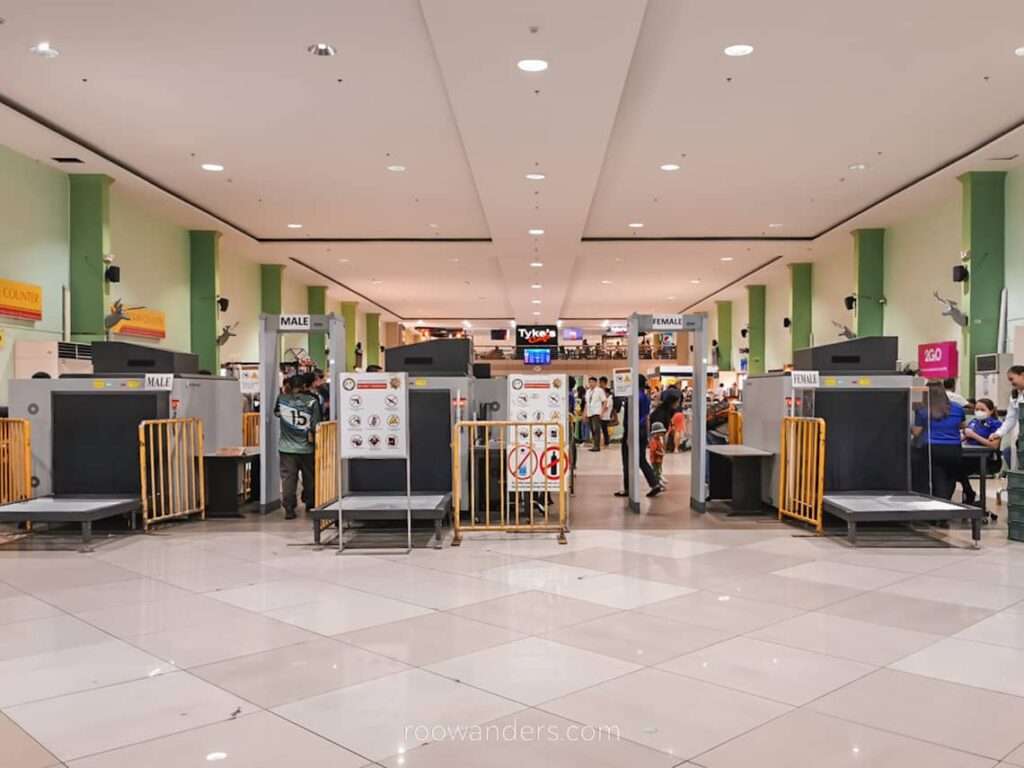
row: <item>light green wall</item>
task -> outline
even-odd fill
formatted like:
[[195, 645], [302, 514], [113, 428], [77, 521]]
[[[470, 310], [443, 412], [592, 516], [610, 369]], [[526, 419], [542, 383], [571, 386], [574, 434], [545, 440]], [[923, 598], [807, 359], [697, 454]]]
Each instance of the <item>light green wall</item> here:
[[[1009, 344], [1013, 344], [1014, 328], [1019, 325], [1024, 325], [1024, 167], [1006, 174], [1006, 280], [1009, 324], [1008, 339]], [[1017, 362], [1024, 360], [1024, 349], [1015, 350]]]
[[938, 203], [913, 218], [895, 222], [886, 228], [885, 284], [886, 288], [885, 334], [899, 336], [899, 359], [917, 367], [917, 345], [927, 342], [949, 340], [960, 341], [960, 329], [951, 319], [941, 316], [943, 308], [932, 294], [937, 290], [944, 297], [962, 301], [962, 290], [952, 282], [952, 267], [960, 262], [961, 205], [959, 184], [954, 183], [949, 186], [949, 194]]
[[0, 404], [7, 404], [7, 382], [13, 375], [13, 350], [18, 339], [33, 340], [60, 339], [62, 323], [62, 289], [69, 281], [68, 199], [69, 189], [66, 175], [0, 146], [0, 277], [40, 285], [43, 290], [43, 319], [34, 323], [0, 316], [0, 325], [6, 337], [0, 352]]
[[257, 362], [259, 358], [259, 333], [258, 318], [261, 311], [261, 291], [260, 264], [246, 256], [242, 246], [238, 242], [222, 238], [219, 281], [221, 294], [229, 299], [228, 311], [219, 314], [218, 333], [227, 325], [239, 323], [233, 332], [237, 335], [229, 339], [220, 350], [220, 360], [222, 364], [229, 362]]
[[111, 234], [111, 251], [116, 257], [114, 264], [121, 266], [121, 282], [110, 287], [110, 299], [122, 298], [126, 306], [144, 306], [165, 312], [167, 335], [162, 341], [125, 337], [128, 341], [186, 351], [191, 350], [190, 313], [190, 255], [188, 231], [149, 212], [114, 183], [111, 188], [110, 198]]

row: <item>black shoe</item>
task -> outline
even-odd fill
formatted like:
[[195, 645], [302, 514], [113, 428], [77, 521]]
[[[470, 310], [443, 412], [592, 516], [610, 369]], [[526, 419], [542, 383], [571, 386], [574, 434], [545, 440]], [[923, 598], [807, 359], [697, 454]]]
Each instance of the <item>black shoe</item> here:
[[646, 495], [648, 497], [654, 497], [660, 494], [664, 489], [662, 485], [657, 485], [650, 490]]
[[599, 452], [602, 450], [599, 448], [591, 448], [590, 447], [589, 452]]
[[614, 493], [614, 496], [622, 498], [623, 497], [628, 497], [628, 492], [624, 490], [619, 490]]
[[294, 511], [290, 511], [285, 513], [285, 519], [288, 520], [296, 519], [296, 514]]

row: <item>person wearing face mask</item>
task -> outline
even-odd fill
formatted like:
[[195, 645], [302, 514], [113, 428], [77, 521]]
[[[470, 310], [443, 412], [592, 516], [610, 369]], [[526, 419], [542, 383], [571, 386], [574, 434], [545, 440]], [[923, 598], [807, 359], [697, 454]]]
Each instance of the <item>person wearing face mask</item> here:
[[[981, 398], [974, 402], [973, 417], [963, 431], [963, 443], [964, 447], [973, 446], [980, 446], [992, 448], [991, 437], [1003, 423], [997, 417], [994, 402], [987, 398]], [[959, 481], [963, 489], [963, 502], [970, 505], [975, 503], [977, 497], [968, 477], [972, 470], [977, 471], [976, 460], [965, 458], [965, 463], [962, 475]]]

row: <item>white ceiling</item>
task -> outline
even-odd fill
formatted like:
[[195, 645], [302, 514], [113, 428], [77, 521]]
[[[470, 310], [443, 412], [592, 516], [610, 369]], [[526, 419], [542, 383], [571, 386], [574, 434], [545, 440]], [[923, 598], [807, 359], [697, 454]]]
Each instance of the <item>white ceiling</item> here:
[[[265, 0], [9, 0], [0, 11], [0, 98], [0, 142], [41, 160], [72, 154], [87, 161], [74, 172], [103, 172], [186, 227], [218, 227], [256, 259], [289, 263], [309, 284], [332, 280], [332, 295], [372, 302], [401, 318], [514, 318], [522, 322], [625, 316], [633, 311], [670, 311], [698, 303], [773, 259], [815, 258], [822, 249], [814, 237], [1020, 122], [1024, 58], [1012, 55], [1024, 42], [1024, 6], [1017, 0], [988, 0], [969, 9], [951, 0], [861, 0], [855, 3], [745, 0], [307, 0], [297, 5]], [[1019, 131], [840, 226], [842, 231], [891, 219], [940, 194], [958, 170], [1017, 166], [988, 160], [1024, 145]], [[514, 66], [519, 58], [548, 59], [548, 72], [527, 75]], [[45, 38], [62, 52], [52, 61], [29, 54], [29, 47]], [[726, 58], [721, 49], [740, 41], [756, 47], [752, 57]], [[304, 48], [321, 40], [337, 47], [335, 57], [313, 57]], [[202, 162], [222, 163], [222, 175], [201, 171]], [[547, 174], [542, 182], [523, 178], [534, 169]], [[682, 165], [677, 173], [658, 170], [667, 161]]]

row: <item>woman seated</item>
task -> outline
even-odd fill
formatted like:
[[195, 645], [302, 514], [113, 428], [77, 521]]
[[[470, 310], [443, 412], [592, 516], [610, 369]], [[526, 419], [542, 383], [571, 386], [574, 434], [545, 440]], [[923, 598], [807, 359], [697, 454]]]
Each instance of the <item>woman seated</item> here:
[[961, 427], [965, 419], [965, 412], [961, 406], [950, 401], [947, 396], [941, 380], [928, 381], [928, 405], [917, 410], [912, 431], [921, 456], [925, 460], [921, 477], [923, 485], [931, 495], [949, 500], [962, 473]]

